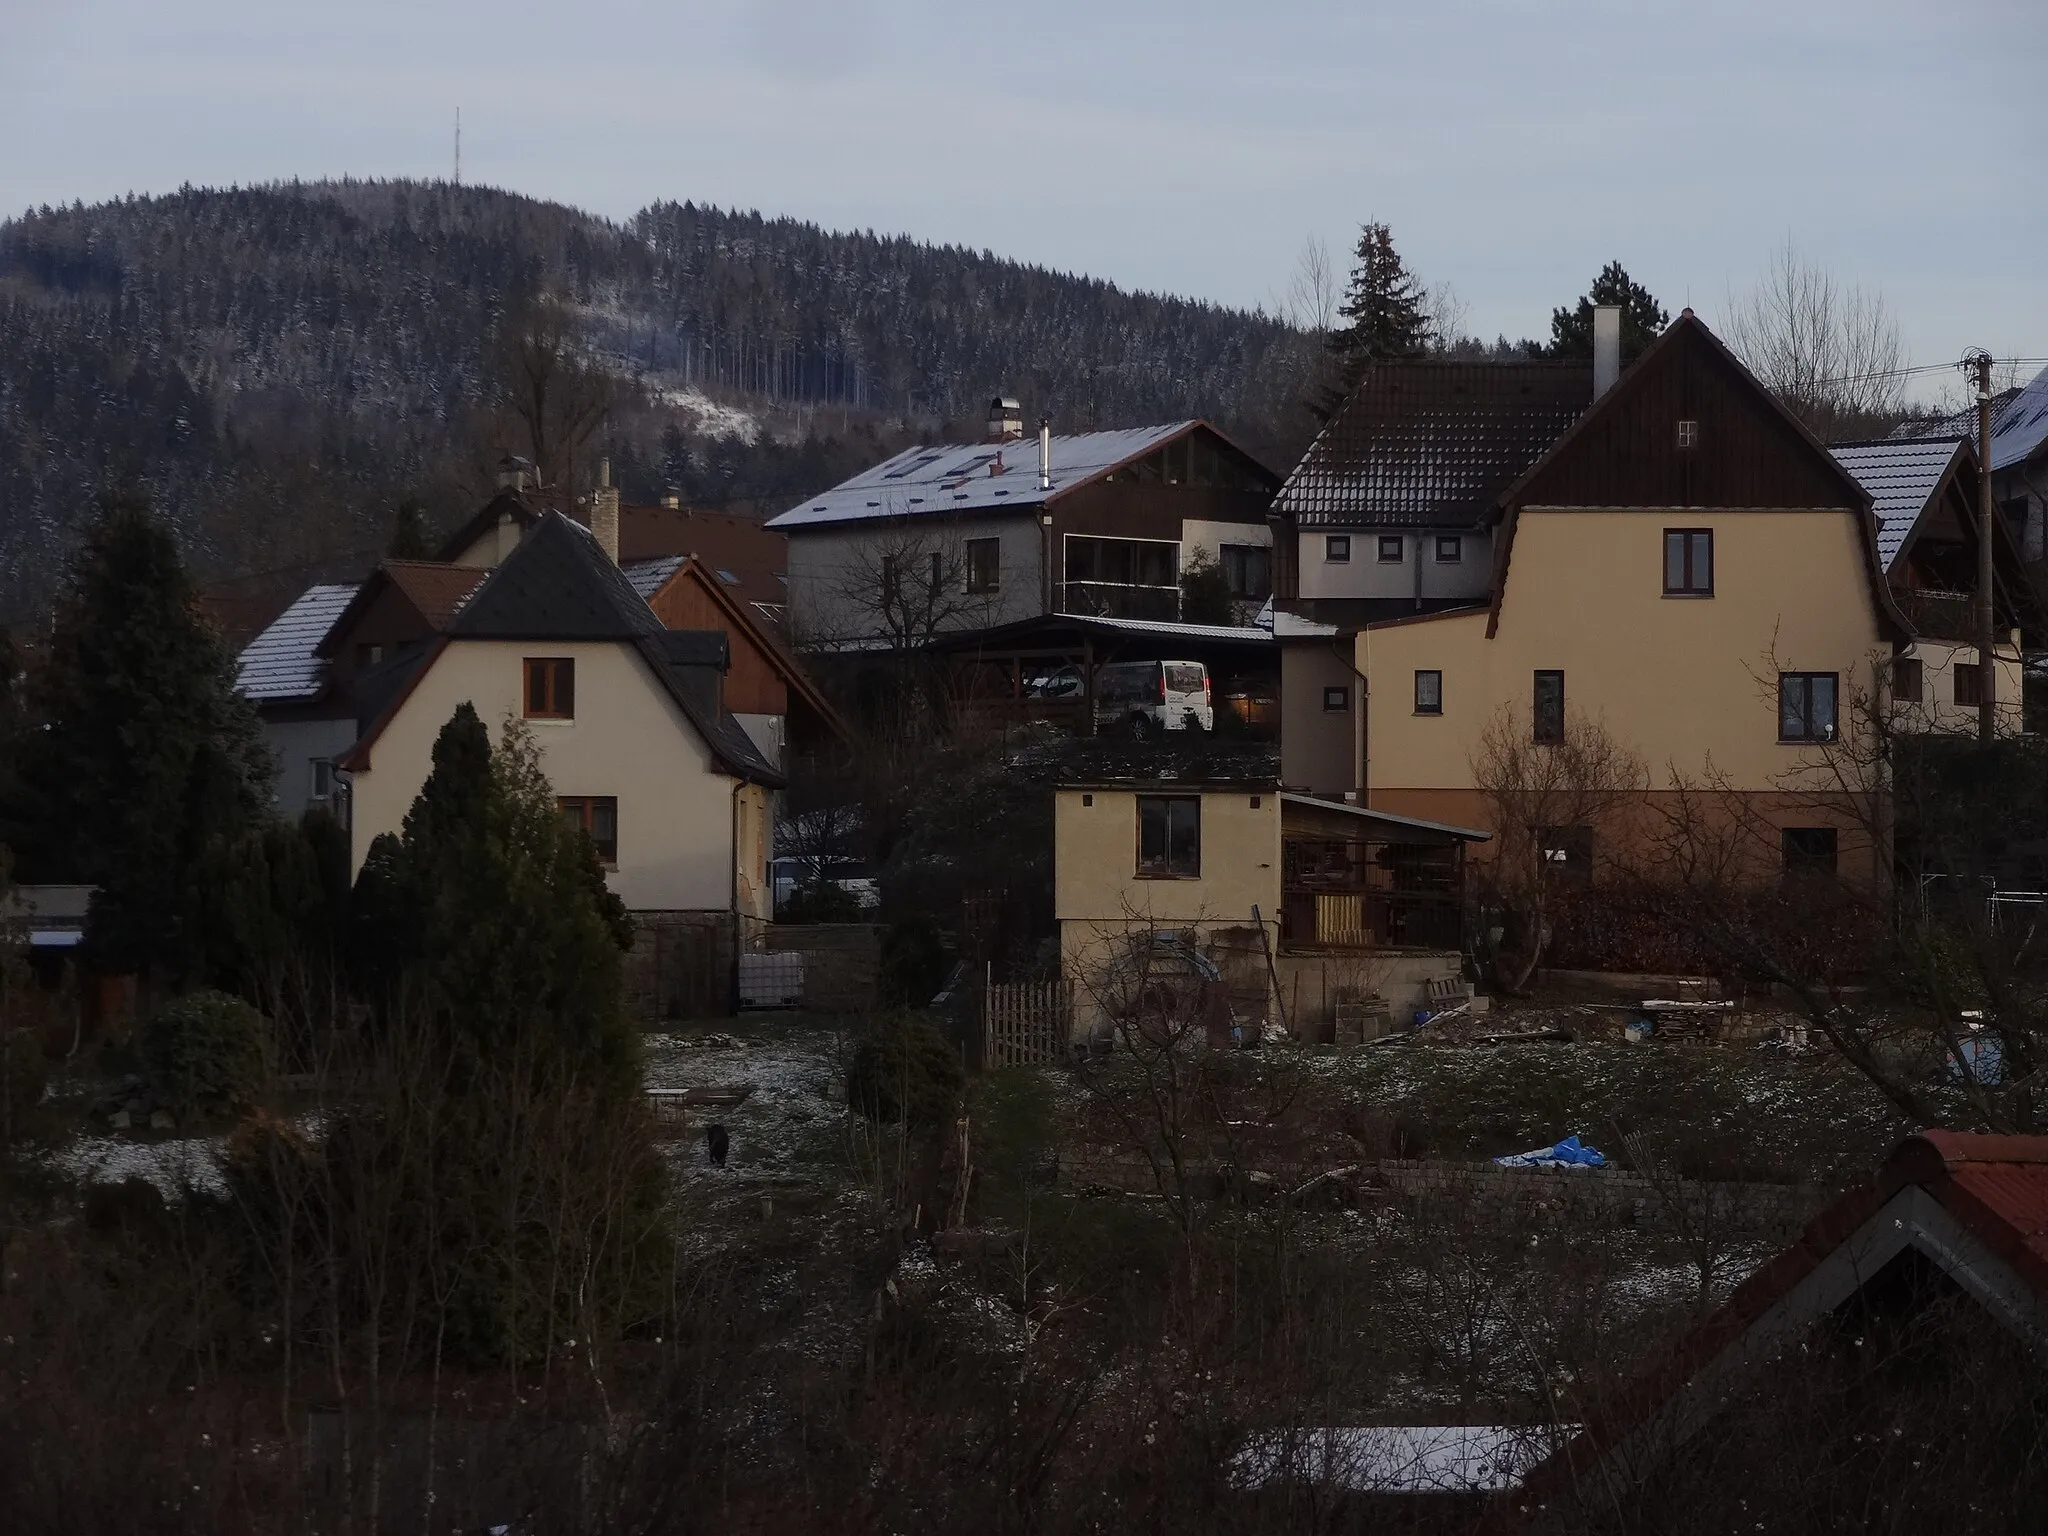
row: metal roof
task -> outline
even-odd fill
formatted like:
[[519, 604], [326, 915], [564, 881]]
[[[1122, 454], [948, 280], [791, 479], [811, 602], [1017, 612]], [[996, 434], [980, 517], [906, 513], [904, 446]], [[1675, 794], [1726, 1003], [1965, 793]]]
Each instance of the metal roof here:
[[1912, 529], [1963, 445], [1960, 439], [1952, 438], [1897, 440], [1841, 445], [1829, 449], [1834, 457], [1872, 497], [1874, 511], [1880, 522], [1877, 537], [1879, 555], [1888, 573]]
[[[2048, 444], [2048, 368], [2023, 387], [2000, 392], [1993, 397], [1990, 463], [1994, 473], [2025, 461]], [[1896, 439], [1966, 438], [1975, 443], [1979, 433], [1978, 409], [1974, 404], [1951, 415], [1906, 421], [1891, 434]]]
[[1159, 446], [1200, 424], [1190, 419], [1159, 426], [1052, 436], [1050, 489], [1040, 489], [1037, 442], [1027, 438], [1004, 443], [952, 444], [911, 448], [786, 511], [765, 524], [769, 530], [788, 531], [823, 525], [888, 518], [1033, 508]]
[[237, 688], [246, 697], [259, 703], [313, 700], [319, 696], [325, 683], [325, 665], [314, 652], [357, 591], [354, 584], [327, 584], [311, 587], [244, 649], [239, 658]]
[[1539, 362], [1496, 364], [1409, 361], [1375, 364], [1323, 429], [1281, 489], [1274, 508], [1304, 527], [1475, 527], [1486, 523], [1500, 494], [1565, 433], [1592, 403], [1592, 370], [1585, 364]]
[[1492, 840], [1492, 832], [1401, 815], [1354, 804], [1293, 792], [1284, 792], [1281, 797], [1283, 803], [1345, 814], [1374, 822], [1411, 830], [1445, 834], [1464, 841], [1482, 842]]

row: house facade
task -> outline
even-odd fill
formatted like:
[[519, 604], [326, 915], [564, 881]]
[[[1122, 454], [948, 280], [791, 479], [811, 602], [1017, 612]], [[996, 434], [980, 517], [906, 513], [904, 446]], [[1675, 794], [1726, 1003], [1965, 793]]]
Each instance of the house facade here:
[[1852, 878], [1881, 879], [1889, 855], [1875, 831], [1882, 813], [1839, 774], [1842, 760], [1875, 750], [1868, 706], [1888, 701], [1894, 650], [1914, 638], [1883, 577], [1869, 494], [1687, 310], [1611, 389], [1499, 496], [1492, 577], [1483, 602], [1363, 625], [1356, 638], [1356, 668], [1370, 678], [1364, 792], [1371, 807], [1467, 826], [1491, 827], [1496, 813], [1477, 766], [1489, 730], [1532, 743], [1558, 742], [1588, 723], [1642, 763], [1644, 784], [1608, 829], [1559, 829], [1559, 858], [1592, 870], [1618, 853], [1644, 853], [1661, 820], [1686, 809], [1685, 792], [1709, 792], [1716, 807], [1779, 846], [1756, 857], [1826, 863]]
[[[1980, 478], [1976, 448], [1966, 437], [1837, 444], [1830, 451], [1872, 497], [1878, 550], [1893, 599], [1915, 630], [1914, 639], [1895, 651], [1890, 692], [1893, 729], [1967, 735], [1978, 728], [1981, 679], [1976, 588], [1979, 580]], [[2024, 524], [1996, 516], [1992, 521], [1995, 637], [1993, 705], [1999, 734], [2013, 734], [2024, 728], [2024, 633], [2044, 630], [2039, 597], [2021, 551]]]
[[588, 831], [606, 868], [607, 883], [633, 914], [638, 928], [631, 976], [643, 1012], [665, 1013], [720, 1006], [734, 956], [773, 915], [768, 871], [773, 795], [782, 780], [723, 703], [729, 647], [721, 631], [668, 630], [588, 531], [553, 513], [525, 534], [434, 642], [400, 660], [358, 739], [337, 764], [349, 781], [351, 853], [358, 869], [377, 836], [398, 830], [430, 771], [433, 742], [459, 705], [471, 704], [498, 740], [513, 723], [527, 731], [566, 816]]
[[1128, 1018], [1150, 985], [1209, 987], [1226, 998], [1239, 1023], [1279, 1020], [1303, 1038], [1329, 1038], [1337, 1004], [1373, 997], [1402, 1017], [1426, 999], [1428, 983], [1459, 974], [1465, 849], [1487, 834], [1285, 792], [1271, 773], [1220, 778], [1121, 780], [1063, 786], [1054, 795], [1054, 901], [1063, 973], [1074, 986], [1076, 1035], [1102, 1034]]
[[1411, 362], [1374, 365], [1326, 425], [1275, 498], [1277, 570], [1273, 635], [1280, 648], [1285, 782], [1324, 795], [1356, 794], [1364, 781], [1366, 679], [1355, 667], [1355, 636], [1367, 624], [1458, 608], [1486, 600], [1493, 574], [1499, 494], [1581, 416], [1592, 400], [1593, 369], [1576, 363]]
[[1022, 438], [1012, 403], [998, 402], [988, 442], [911, 448], [776, 517], [767, 528], [788, 536], [791, 633], [805, 647], [854, 650], [915, 648], [945, 634], [999, 627], [1055, 613], [1170, 623], [1181, 617], [1181, 576], [1198, 560], [1217, 564], [1247, 619], [1270, 593], [1271, 536], [1266, 513], [1278, 478], [1208, 424], [1192, 420], [1152, 428]]

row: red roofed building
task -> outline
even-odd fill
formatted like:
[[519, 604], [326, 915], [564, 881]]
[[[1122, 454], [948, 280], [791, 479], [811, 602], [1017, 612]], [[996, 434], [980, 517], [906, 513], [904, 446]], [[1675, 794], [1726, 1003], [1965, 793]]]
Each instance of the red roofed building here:
[[1795, 1244], [1764, 1265], [1646, 1376], [1591, 1415], [1585, 1428], [1496, 1507], [1497, 1530], [1706, 1529], [1734, 1511], [1754, 1530], [1864, 1529], [1881, 1512], [1883, 1529], [1995, 1530], [2048, 1528], [2048, 1475], [2041, 1440], [2048, 1402], [2048, 1137], [1983, 1135], [1931, 1130], [1904, 1141], [1880, 1171], [1818, 1215]]

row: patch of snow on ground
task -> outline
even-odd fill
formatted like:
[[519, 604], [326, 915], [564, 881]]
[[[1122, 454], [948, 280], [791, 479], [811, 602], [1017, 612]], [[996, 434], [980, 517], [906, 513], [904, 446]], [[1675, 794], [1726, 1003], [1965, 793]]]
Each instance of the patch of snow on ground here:
[[653, 393], [657, 402], [687, 415], [698, 433], [708, 437], [734, 439], [750, 446], [759, 440], [762, 429], [760, 421], [750, 413], [715, 400], [697, 388], [660, 388]]
[[142, 1141], [97, 1134], [82, 1134], [74, 1138], [53, 1156], [57, 1168], [85, 1183], [118, 1184], [138, 1177], [151, 1183], [168, 1199], [181, 1198], [187, 1187], [224, 1195], [227, 1187], [220, 1169], [220, 1157], [226, 1146], [226, 1137], [188, 1138], [157, 1141]]
[[[676, 1143], [678, 1172], [691, 1180], [811, 1177], [844, 1171], [848, 1131], [844, 1104], [827, 1096], [829, 1087], [841, 1080], [837, 1036], [827, 1029], [815, 1029], [771, 1035], [739, 1032], [710, 1034], [702, 1045], [685, 1036], [661, 1034], [645, 1036], [643, 1054], [645, 1082], [650, 1090], [750, 1085], [753, 1092], [737, 1107], [690, 1106], [684, 1138]], [[710, 1165], [702, 1129], [713, 1122], [724, 1125], [730, 1137], [725, 1168]]]

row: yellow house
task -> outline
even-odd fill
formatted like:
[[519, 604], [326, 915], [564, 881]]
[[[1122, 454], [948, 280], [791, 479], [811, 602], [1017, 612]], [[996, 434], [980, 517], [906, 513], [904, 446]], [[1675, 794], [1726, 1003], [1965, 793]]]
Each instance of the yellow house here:
[[551, 512], [490, 572], [436, 641], [359, 680], [364, 720], [360, 739], [338, 765], [348, 774], [351, 847], [357, 869], [377, 836], [399, 830], [429, 771], [434, 740], [459, 705], [470, 703], [496, 737], [512, 721], [525, 725], [566, 817], [589, 832], [606, 867], [608, 884], [637, 918], [634, 984], [644, 1009], [661, 1013], [719, 1006], [734, 953], [772, 913], [768, 869], [771, 796], [782, 781], [721, 702], [728, 641], [721, 631], [668, 631], [587, 530]]
[[1866, 705], [1887, 700], [1894, 651], [1914, 638], [1889, 591], [1876, 549], [1870, 495], [1688, 311], [1499, 499], [1489, 594], [1465, 608], [1366, 625], [1356, 636], [1356, 668], [1370, 679], [1365, 747], [1367, 803], [1380, 809], [1474, 827], [1492, 827], [1497, 815], [1474, 766], [1490, 728], [1542, 743], [1590, 721], [1642, 762], [1644, 791], [1610, 829], [1561, 829], [1551, 858], [1596, 863], [1650, 835], [1651, 811], [1682, 811], [1681, 788], [1701, 789], [1778, 844], [1768, 855], [1874, 880], [1885, 871], [1881, 808], [1837, 777], [1840, 762], [1868, 749]]
[[1227, 782], [1170, 780], [1069, 785], [1055, 791], [1054, 902], [1064, 975], [1076, 990], [1076, 1035], [1099, 1031], [1130, 1010], [1148, 985], [1208, 984], [1220, 990], [1237, 1019], [1278, 1018], [1305, 1035], [1329, 1020], [1332, 985], [1379, 993], [1404, 1010], [1416, 1001], [1428, 980], [1460, 971], [1464, 849], [1485, 833], [1283, 791], [1271, 775]]

